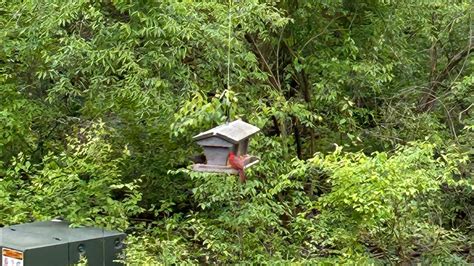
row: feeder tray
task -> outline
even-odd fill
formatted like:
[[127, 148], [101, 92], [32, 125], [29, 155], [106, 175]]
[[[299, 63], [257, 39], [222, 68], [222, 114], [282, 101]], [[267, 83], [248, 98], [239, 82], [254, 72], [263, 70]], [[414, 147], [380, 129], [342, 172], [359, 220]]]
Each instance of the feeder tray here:
[[[193, 169], [194, 171], [205, 172], [218, 172], [232, 174], [238, 174], [238, 171], [227, 165], [224, 166], [220, 165], [200, 164], [195, 164], [193, 165]], [[258, 157], [252, 156], [251, 156], [245, 160], [244, 170], [245, 169], [252, 166], [256, 164], [260, 161]]]
[[247, 168], [259, 162], [258, 158], [247, 154], [250, 137], [261, 130], [258, 128], [241, 120], [238, 120], [216, 127], [201, 133], [193, 137], [199, 145], [203, 148], [206, 159], [206, 164], [194, 164], [193, 169], [194, 171], [223, 173], [238, 174], [238, 171], [232, 168], [228, 164], [228, 156], [231, 151], [235, 153], [238, 156], [249, 156], [246, 159], [244, 168]]

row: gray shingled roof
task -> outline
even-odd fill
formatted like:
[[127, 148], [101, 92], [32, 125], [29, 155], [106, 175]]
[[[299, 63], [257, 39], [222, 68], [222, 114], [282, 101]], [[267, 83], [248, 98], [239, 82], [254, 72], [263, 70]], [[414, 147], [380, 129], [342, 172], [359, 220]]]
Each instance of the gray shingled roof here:
[[242, 140], [260, 131], [260, 129], [239, 119], [239, 120], [224, 124], [201, 133], [193, 137], [196, 140], [201, 140], [212, 136], [216, 136], [224, 139], [234, 144], [236, 144]]

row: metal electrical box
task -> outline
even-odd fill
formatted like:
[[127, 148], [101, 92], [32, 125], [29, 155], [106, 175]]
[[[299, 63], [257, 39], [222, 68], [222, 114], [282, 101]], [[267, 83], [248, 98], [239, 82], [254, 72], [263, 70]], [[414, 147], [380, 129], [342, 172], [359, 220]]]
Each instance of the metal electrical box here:
[[63, 266], [72, 265], [79, 262], [81, 257], [86, 257], [89, 266], [96, 266], [123, 265], [114, 261], [120, 258], [118, 257], [124, 246], [123, 242], [126, 236], [124, 233], [113, 231], [107, 231], [99, 228], [85, 227], [74, 228], [70, 227], [68, 223], [63, 221], [47, 221], [16, 225], [0, 228], [0, 246], [2, 253], [0, 266]]

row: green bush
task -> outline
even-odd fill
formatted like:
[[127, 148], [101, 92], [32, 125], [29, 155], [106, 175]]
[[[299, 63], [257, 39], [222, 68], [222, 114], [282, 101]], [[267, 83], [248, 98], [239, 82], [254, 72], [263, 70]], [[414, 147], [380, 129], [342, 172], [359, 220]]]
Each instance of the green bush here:
[[99, 122], [77, 130], [76, 135], [67, 138], [67, 146], [63, 153], [57, 154], [50, 153], [44, 157], [41, 163], [33, 164], [22, 154], [15, 158], [6, 171], [6, 176], [0, 180], [0, 194], [3, 199], [0, 203], [0, 221], [3, 225], [34, 220], [51, 219], [57, 217], [61, 217], [75, 224], [88, 225], [99, 225], [109, 228], [124, 229], [128, 227], [130, 217], [138, 214], [142, 209], [137, 205], [141, 198], [141, 194], [138, 190], [138, 182], [125, 183], [120, 180], [120, 165], [128, 155], [126, 148], [121, 157], [115, 157], [111, 145], [107, 143], [108, 133], [103, 123]]

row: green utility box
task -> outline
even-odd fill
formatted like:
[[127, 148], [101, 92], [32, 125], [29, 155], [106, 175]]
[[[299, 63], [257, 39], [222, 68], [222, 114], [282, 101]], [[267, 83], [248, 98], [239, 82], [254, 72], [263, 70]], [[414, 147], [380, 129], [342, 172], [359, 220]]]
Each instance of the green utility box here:
[[0, 228], [0, 247], [2, 251], [0, 266], [61, 266], [72, 265], [78, 262], [82, 256], [87, 258], [88, 265], [93, 266], [123, 265], [113, 261], [118, 259], [121, 252], [124, 246], [123, 242], [126, 236], [124, 233], [109, 231], [97, 228], [86, 227], [72, 228], [67, 222], [54, 220], [45, 222], [38, 222], [16, 225]]

